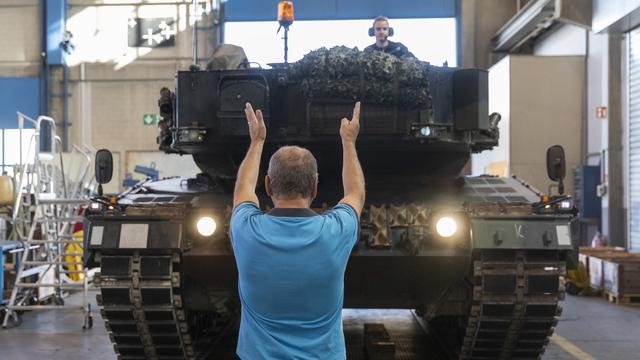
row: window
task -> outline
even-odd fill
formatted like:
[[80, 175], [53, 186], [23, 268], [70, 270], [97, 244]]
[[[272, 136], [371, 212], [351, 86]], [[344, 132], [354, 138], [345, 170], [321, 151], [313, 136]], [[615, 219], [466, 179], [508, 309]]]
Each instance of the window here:
[[18, 129], [0, 129], [0, 160], [2, 161], [0, 164], [1, 171], [6, 172], [10, 175], [13, 175], [15, 167], [21, 163], [19, 162], [32, 164], [34, 162], [35, 154], [35, 138], [33, 138], [35, 131], [34, 129], [23, 129], [22, 132]]
[[[456, 23], [454, 18], [442, 19], [392, 19], [390, 23], [396, 33], [390, 40], [403, 43], [418, 59], [429, 62], [433, 65], [441, 66], [445, 61], [452, 67], [456, 66]], [[365, 20], [347, 20], [297, 21], [290, 27], [288, 45], [289, 49], [288, 56], [289, 62], [294, 62], [302, 58], [304, 54], [324, 46], [328, 48], [339, 45], [350, 47], [356, 47], [362, 51], [366, 46], [374, 43], [375, 39], [367, 35], [368, 28], [373, 24], [371, 19]], [[284, 28], [277, 35], [278, 23], [273, 20], [268, 22], [227, 22], [224, 26], [225, 42], [243, 47], [249, 61], [258, 63], [264, 66], [269, 63], [284, 62]]]

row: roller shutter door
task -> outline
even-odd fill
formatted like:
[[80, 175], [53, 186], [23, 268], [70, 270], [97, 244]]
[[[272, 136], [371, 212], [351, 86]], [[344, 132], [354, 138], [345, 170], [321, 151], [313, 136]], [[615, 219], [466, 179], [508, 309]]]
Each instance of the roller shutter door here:
[[629, 121], [628, 125], [629, 133], [629, 173], [629, 177], [628, 181], [629, 187], [629, 247], [630, 251], [640, 252], [640, 27], [630, 32], [629, 37], [628, 65], [629, 67], [628, 77], [629, 85]]

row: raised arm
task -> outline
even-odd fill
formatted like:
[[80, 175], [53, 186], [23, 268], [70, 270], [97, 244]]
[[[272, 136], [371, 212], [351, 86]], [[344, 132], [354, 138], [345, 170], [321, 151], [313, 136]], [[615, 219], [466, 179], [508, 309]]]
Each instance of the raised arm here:
[[343, 170], [342, 174], [344, 191], [344, 198], [338, 203], [344, 203], [353, 207], [360, 218], [365, 199], [365, 185], [363, 172], [360, 163], [358, 159], [355, 145], [359, 130], [360, 102], [357, 102], [354, 107], [352, 119], [343, 118], [341, 122], [340, 131], [340, 135], [342, 140], [343, 154]]
[[245, 108], [245, 112], [249, 128], [251, 143], [246, 155], [238, 170], [234, 192], [234, 199], [233, 204], [234, 208], [240, 203], [248, 201], [256, 203], [259, 206], [258, 198], [255, 191], [259, 173], [259, 167], [266, 134], [266, 128], [261, 110], [254, 111], [251, 105], [247, 103]]

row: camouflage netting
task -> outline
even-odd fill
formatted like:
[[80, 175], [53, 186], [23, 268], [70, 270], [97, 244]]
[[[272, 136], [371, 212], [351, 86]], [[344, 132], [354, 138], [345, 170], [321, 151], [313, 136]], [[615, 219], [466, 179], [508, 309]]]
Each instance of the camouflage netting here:
[[297, 62], [291, 65], [290, 72], [293, 79], [300, 81], [304, 95], [308, 99], [336, 99], [361, 100], [372, 103], [389, 104], [399, 104], [419, 108], [430, 108], [429, 85], [428, 77], [429, 65], [416, 59], [400, 59], [392, 55], [377, 51], [368, 51], [362, 52], [355, 48], [351, 49], [344, 46], [337, 46], [330, 49], [322, 48], [310, 52]]

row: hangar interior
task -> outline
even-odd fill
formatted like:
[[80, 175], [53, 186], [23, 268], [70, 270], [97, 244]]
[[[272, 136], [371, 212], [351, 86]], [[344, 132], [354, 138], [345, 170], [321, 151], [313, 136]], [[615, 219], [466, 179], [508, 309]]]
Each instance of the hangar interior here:
[[[0, 0], [0, 245], [2, 252], [0, 278], [0, 358], [109, 359], [182, 358], [234, 359], [239, 322], [236, 266], [228, 239], [235, 174], [249, 143], [243, 110], [245, 100], [262, 105], [268, 121], [267, 154], [288, 143], [309, 147], [318, 159], [321, 194], [310, 207], [322, 213], [340, 200], [339, 117], [348, 116], [355, 100], [364, 102], [358, 151], [368, 187], [358, 242], [347, 265], [343, 319], [347, 359], [510, 359], [635, 359], [640, 349], [640, 161], [640, 0], [400, 0], [315, 2], [306, 0]], [[394, 62], [390, 72], [407, 70], [425, 92], [401, 92], [406, 83], [395, 74], [378, 83], [370, 75], [380, 63], [366, 59], [364, 49], [376, 40], [365, 32], [381, 14], [395, 31], [389, 40], [405, 44], [417, 60]], [[445, 237], [438, 221], [446, 218], [456, 226]], [[272, 209], [263, 186], [257, 185], [264, 210]], [[490, 307], [508, 306], [504, 313], [490, 314]]]

